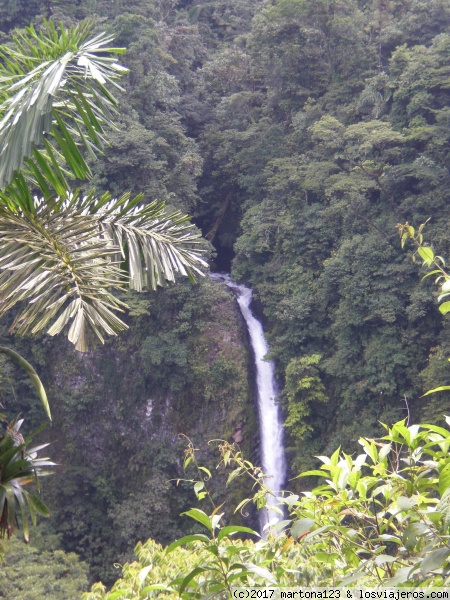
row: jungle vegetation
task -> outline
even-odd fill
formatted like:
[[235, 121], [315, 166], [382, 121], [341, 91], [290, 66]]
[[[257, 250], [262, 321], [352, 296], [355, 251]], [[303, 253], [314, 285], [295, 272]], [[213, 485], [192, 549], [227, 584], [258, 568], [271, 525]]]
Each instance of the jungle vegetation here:
[[[394, 455], [396, 439], [384, 458], [365, 456], [369, 467], [355, 464], [360, 438], [379, 440], [390, 429], [410, 414], [410, 422], [444, 427], [450, 407], [449, 391], [422, 397], [427, 390], [450, 384], [450, 337], [448, 320], [436, 309], [441, 288], [432, 277], [420, 281], [429, 268], [426, 259], [410, 261], [415, 248], [411, 236], [402, 249], [396, 224], [424, 225], [423, 234], [433, 254], [450, 257], [447, 210], [449, 182], [449, 4], [444, 0], [277, 0], [262, 3], [251, 0], [211, 0], [202, 4], [185, 0], [57, 0], [17, 2], [0, 1], [1, 41], [10, 48], [13, 32], [33, 23], [37, 32], [45, 32], [44, 19], [76, 28], [83, 19], [93, 18], [93, 34], [114, 35], [114, 46], [128, 49], [119, 59], [130, 71], [121, 78], [114, 132], [93, 161], [85, 155], [91, 182], [77, 180], [81, 200], [95, 186], [95, 198], [143, 195], [145, 211], [153, 201], [164, 201], [169, 212], [188, 212], [215, 249], [212, 268], [223, 269], [253, 287], [279, 377], [291, 476], [319, 469], [315, 455], [332, 455], [339, 445], [350, 459], [332, 459], [367, 478], [374, 464], [384, 464], [387, 484], [400, 475]], [[245, 339], [229, 294], [205, 279], [195, 286], [186, 281], [153, 293], [117, 295], [117, 302], [126, 302], [131, 309], [119, 318], [130, 328], [84, 356], [74, 352], [62, 337], [11, 338], [7, 329], [22, 318], [17, 305], [0, 322], [1, 343], [20, 352], [39, 371], [51, 401], [53, 424], [41, 435], [60, 471], [46, 481], [41, 494], [53, 515], [44, 525], [54, 544], [51, 551], [77, 552], [90, 566], [89, 578], [110, 584], [118, 576], [111, 565], [131, 559], [136, 541], [152, 538], [123, 580], [150, 584], [146, 574], [150, 554], [163, 561], [159, 545], [199, 531], [180, 515], [196, 502], [191, 484], [181, 483], [175, 494], [169, 479], [183, 478], [179, 432], [189, 436], [200, 449], [200, 463], [212, 471], [215, 457], [205, 441], [216, 437], [230, 440], [237, 430], [244, 432], [242, 451], [256, 465], [257, 432], [252, 410]], [[374, 577], [395, 577], [398, 569], [416, 567], [424, 582], [448, 563], [441, 542], [445, 518], [435, 502], [446, 502], [445, 489], [438, 483], [445, 465], [436, 454], [426, 490], [397, 490], [401, 496], [383, 497], [383, 508], [404, 542], [408, 521], [424, 520], [423, 511], [439, 513], [425, 531], [415, 532], [407, 562], [377, 559], [378, 553], [399, 559], [395, 545], [380, 551], [381, 542], [374, 539], [370, 556]], [[43, 419], [26, 375], [5, 364], [2, 371], [14, 384], [16, 401], [6, 385], [1, 399], [10, 414], [22, 411], [33, 430]], [[314, 488], [313, 480], [300, 478], [289, 483], [296, 499], [290, 508], [293, 522], [310, 518], [300, 492]], [[212, 497], [236, 506], [251, 489], [233, 482], [225, 495], [223, 482], [212, 479]], [[437, 432], [423, 427], [406, 442], [421, 469], [418, 448]], [[346, 577], [351, 567], [323, 557], [330, 578]], [[254, 515], [242, 520], [230, 508], [222, 520], [236, 527], [254, 528]], [[431, 550], [444, 561], [425, 563], [424, 545], [433, 539]], [[169, 570], [161, 579], [168, 587], [180, 574]], [[346, 482], [341, 492], [365, 502]], [[191, 593], [204, 593], [199, 577], [193, 580]], [[419, 498], [398, 508], [398, 497]], [[251, 542], [241, 542], [242, 565]], [[260, 561], [267, 560], [268, 545], [261, 544]], [[311, 544], [329, 543], [312, 537]]]

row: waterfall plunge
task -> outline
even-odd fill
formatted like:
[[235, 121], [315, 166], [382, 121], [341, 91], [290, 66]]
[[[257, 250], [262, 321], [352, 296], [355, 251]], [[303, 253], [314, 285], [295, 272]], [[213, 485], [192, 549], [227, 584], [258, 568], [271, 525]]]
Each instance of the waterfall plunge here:
[[[262, 468], [267, 477], [264, 483], [275, 493], [279, 493], [282, 489], [285, 482], [286, 472], [283, 438], [283, 430], [280, 409], [276, 401], [276, 385], [273, 362], [264, 359], [268, 352], [268, 347], [264, 335], [262, 324], [253, 314], [250, 308], [252, 297], [252, 290], [231, 280], [230, 276], [223, 274], [211, 274], [211, 279], [223, 281], [235, 294], [242, 314], [246, 322], [249, 333], [254, 356], [256, 370], [261, 453]], [[266, 524], [274, 519], [280, 519], [281, 515], [269, 509], [260, 512], [260, 524], [262, 533]], [[268, 500], [268, 507], [276, 503], [276, 499], [270, 494]]]

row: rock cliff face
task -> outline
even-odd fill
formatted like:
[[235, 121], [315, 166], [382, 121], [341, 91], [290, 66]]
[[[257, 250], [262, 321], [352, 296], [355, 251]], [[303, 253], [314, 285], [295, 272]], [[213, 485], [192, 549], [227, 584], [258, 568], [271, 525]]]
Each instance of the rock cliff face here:
[[[180, 483], [175, 495], [173, 479], [194, 477], [193, 473], [183, 474], [183, 453], [188, 437], [200, 451], [200, 462], [214, 468], [216, 456], [207, 441], [219, 438], [238, 442], [247, 455], [251, 455], [257, 441], [257, 425], [249, 379], [249, 356], [246, 331], [233, 296], [220, 284], [206, 280], [196, 286], [183, 283], [151, 295], [133, 295], [129, 332], [88, 354], [76, 353], [65, 339], [54, 340], [42, 339], [43, 348], [35, 341], [28, 348], [28, 357], [42, 365], [37, 367], [45, 381], [53, 412], [53, 424], [44, 435], [51, 443], [51, 456], [60, 465], [53, 476], [46, 481], [44, 495], [52, 510], [50, 528], [61, 534], [65, 549], [77, 551], [93, 568], [93, 578], [113, 576], [112, 563], [129, 556], [137, 540], [152, 537], [164, 543], [183, 533], [184, 521], [178, 515], [193, 502], [192, 484]], [[223, 487], [217, 495], [241, 494]]]

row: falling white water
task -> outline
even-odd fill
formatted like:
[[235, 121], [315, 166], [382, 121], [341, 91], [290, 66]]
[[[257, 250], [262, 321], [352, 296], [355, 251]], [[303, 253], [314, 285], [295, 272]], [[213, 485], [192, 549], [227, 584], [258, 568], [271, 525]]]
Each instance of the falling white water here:
[[[269, 350], [264, 335], [262, 324], [253, 314], [250, 308], [252, 297], [252, 290], [246, 286], [235, 283], [227, 274], [211, 274], [211, 279], [224, 281], [227, 286], [235, 293], [241, 312], [247, 324], [254, 355], [257, 379], [258, 407], [259, 418], [262, 468], [267, 477], [264, 481], [274, 494], [278, 494], [283, 488], [286, 476], [286, 468], [283, 439], [283, 430], [280, 409], [276, 401], [276, 383], [273, 362], [264, 359]], [[263, 533], [266, 525], [280, 519], [281, 515], [270, 509], [260, 511], [260, 526]], [[268, 507], [277, 503], [276, 498], [272, 495], [268, 495]]]

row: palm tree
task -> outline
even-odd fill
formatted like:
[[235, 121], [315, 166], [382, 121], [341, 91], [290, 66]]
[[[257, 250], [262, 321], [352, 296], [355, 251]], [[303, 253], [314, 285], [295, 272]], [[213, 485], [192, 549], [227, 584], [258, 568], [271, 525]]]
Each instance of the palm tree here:
[[0, 438], [0, 539], [6, 536], [11, 537], [14, 527], [21, 525], [26, 542], [28, 541], [29, 531], [29, 516], [35, 526], [37, 515], [49, 516], [49, 511], [37, 494], [26, 487], [29, 483], [34, 483], [39, 486], [38, 478], [48, 474], [47, 467], [55, 464], [47, 458], [38, 457], [38, 452], [47, 446], [47, 444], [28, 449], [28, 445], [35, 433], [24, 439], [19, 430], [24, 420], [20, 419], [9, 423], [4, 434]]
[[0, 317], [18, 304], [19, 308], [10, 330], [21, 335], [45, 331], [54, 336], [69, 324], [68, 337], [78, 350], [87, 351], [90, 336], [104, 341], [104, 335], [115, 335], [128, 326], [117, 315], [127, 307], [114, 293], [128, 285], [132, 290], [152, 289], [174, 280], [177, 273], [193, 279], [203, 274], [207, 264], [202, 256], [204, 246], [200, 235], [184, 214], [167, 212], [162, 202], [143, 204], [142, 195], [132, 198], [126, 193], [114, 200], [108, 193], [98, 199], [93, 191], [82, 197], [78, 189], [71, 190], [70, 182], [91, 178], [87, 158], [94, 158], [106, 145], [106, 131], [114, 128], [117, 101], [112, 92], [122, 89], [117, 82], [126, 69], [115, 62], [114, 56], [123, 52], [121, 48], [108, 47], [113, 39], [104, 33], [92, 37], [92, 23], [85, 22], [69, 29], [47, 22], [41, 32], [31, 27], [16, 34], [11, 45], [0, 47], [0, 234]]
[[[41, 428], [36, 431], [25, 439], [19, 431], [24, 419], [14, 420], [2, 431], [1, 424], [6, 422], [6, 416], [0, 413], [0, 540], [6, 536], [11, 537], [14, 528], [21, 526], [26, 542], [29, 537], [29, 517], [35, 526], [37, 515], [49, 516], [49, 510], [35, 492], [26, 487], [31, 483], [39, 490], [39, 478], [50, 473], [45, 468], [55, 464], [47, 458], [38, 457], [38, 452], [49, 445], [47, 444], [28, 449], [29, 442]], [[21, 367], [29, 377], [39, 396], [49, 419], [51, 419], [50, 409], [45, 390], [41, 381], [35, 370], [20, 354], [9, 348], [0, 347], [0, 352]], [[2, 547], [0, 543], [0, 559], [2, 554]]]

